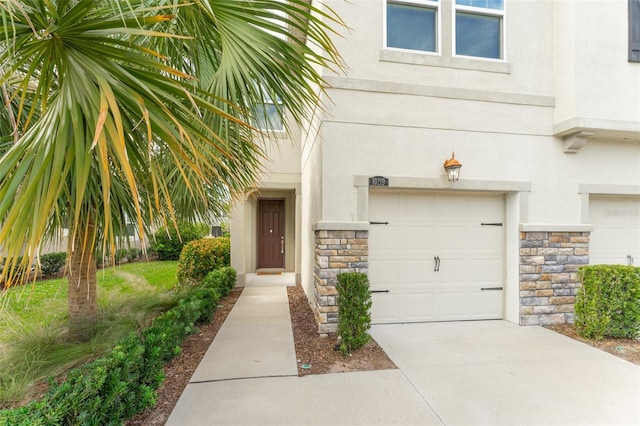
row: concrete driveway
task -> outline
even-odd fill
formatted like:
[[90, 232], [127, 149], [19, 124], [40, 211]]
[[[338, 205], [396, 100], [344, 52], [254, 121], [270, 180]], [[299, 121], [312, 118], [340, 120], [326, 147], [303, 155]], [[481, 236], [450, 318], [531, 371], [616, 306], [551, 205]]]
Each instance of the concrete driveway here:
[[640, 424], [640, 367], [569, 338], [539, 327], [522, 327], [503, 321], [480, 321], [387, 325], [375, 325], [370, 332], [444, 425], [597, 425]]

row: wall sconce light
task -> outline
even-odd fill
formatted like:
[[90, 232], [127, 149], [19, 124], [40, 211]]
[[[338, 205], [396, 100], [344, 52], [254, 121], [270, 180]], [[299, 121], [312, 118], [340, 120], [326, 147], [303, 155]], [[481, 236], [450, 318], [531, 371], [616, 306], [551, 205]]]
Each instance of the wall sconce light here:
[[459, 161], [456, 160], [454, 152], [453, 151], [451, 159], [445, 161], [443, 166], [447, 173], [448, 179], [451, 182], [459, 180], [459, 176], [462, 165]]

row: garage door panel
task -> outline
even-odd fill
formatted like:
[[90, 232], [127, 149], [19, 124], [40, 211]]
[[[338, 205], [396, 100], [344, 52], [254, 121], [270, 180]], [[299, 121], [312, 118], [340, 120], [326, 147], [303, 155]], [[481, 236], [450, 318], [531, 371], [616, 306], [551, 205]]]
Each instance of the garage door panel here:
[[404, 281], [406, 285], [410, 285], [414, 283], [422, 283], [427, 282], [433, 279], [434, 272], [433, 261], [428, 262], [422, 259], [410, 261], [410, 260], [404, 262]]
[[369, 278], [372, 288], [377, 288], [383, 286], [387, 286], [391, 283], [398, 282], [398, 273], [403, 273], [402, 262], [394, 260], [378, 260], [369, 262]]
[[501, 291], [490, 291], [481, 291], [474, 294], [477, 302], [473, 307], [473, 316], [480, 319], [490, 319], [497, 310], [502, 310], [503, 302], [503, 296]]
[[401, 235], [399, 235], [397, 229], [381, 225], [372, 225], [376, 227], [375, 232], [370, 232], [369, 241], [370, 246], [374, 246], [380, 248], [382, 252], [388, 251], [391, 252], [398, 249]]
[[457, 290], [459, 291], [449, 290], [451, 291], [442, 291], [437, 294], [440, 302], [437, 307], [438, 313], [438, 317], [442, 320], [453, 320], [468, 319], [469, 314], [473, 309], [473, 299], [468, 291]]
[[369, 197], [370, 216], [371, 220], [381, 220], [382, 217], [389, 218], [396, 214], [397, 211], [396, 206], [398, 202], [398, 198], [397, 194], [389, 193], [378, 193], [373, 197]]
[[[405, 193], [396, 195], [396, 202], [400, 209], [399, 211], [396, 210], [397, 217], [406, 218], [406, 220], [410, 220], [415, 217], [419, 220], [423, 217], [432, 217], [435, 213], [435, 199], [432, 197], [424, 197], [420, 194]], [[403, 214], [397, 214], [399, 213], [405, 213]]]
[[495, 311], [501, 311], [502, 301], [502, 297], [501, 292], [479, 291], [444, 291], [439, 294], [440, 303], [438, 304], [439, 316], [441, 320], [487, 319], [495, 319]]
[[[502, 227], [487, 228], [480, 225], [483, 221], [503, 222], [504, 199], [499, 196], [450, 195], [441, 193], [407, 192], [392, 194], [372, 192], [370, 199], [370, 220], [389, 222], [389, 225], [374, 225], [370, 228], [369, 251], [369, 276], [372, 289], [390, 291], [373, 295], [372, 320], [377, 323], [456, 320], [473, 319], [498, 319], [502, 317], [502, 290], [490, 295], [481, 294], [480, 287], [502, 287], [503, 253]], [[440, 270], [435, 272], [435, 255], [440, 259]]]
[[401, 315], [400, 319], [408, 322], [417, 321], [428, 321], [436, 319], [436, 296], [432, 293], [412, 293], [410, 298], [406, 297], [400, 298], [399, 307], [399, 311]]
[[466, 211], [468, 213], [470, 206], [470, 201], [469, 197], [464, 197], [441, 194], [437, 194], [434, 198], [438, 208], [437, 217], [441, 220], [444, 218], [460, 218], [466, 221], [467, 217]]
[[383, 294], [372, 293], [372, 305], [371, 312], [372, 318], [376, 319], [375, 323], [398, 322], [397, 316], [399, 311], [399, 306], [400, 294], [389, 294], [381, 293]]
[[461, 250], [466, 251], [468, 248], [469, 230], [467, 226], [441, 225], [434, 234], [438, 242], [438, 250]]
[[436, 278], [439, 283], [463, 283], [467, 282], [470, 274], [468, 270], [469, 266], [467, 259], [458, 259], [447, 257], [443, 254], [440, 261], [440, 268]]
[[634, 265], [640, 265], [640, 198], [590, 197], [589, 204], [589, 220], [594, 228], [590, 235], [589, 248], [590, 264], [628, 264], [631, 260], [635, 260]]
[[400, 237], [404, 244], [403, 248], [407, 250], [416, 249], [425, 249], [425, 241], [430, 241], [435, 238], [434, 234], [435, 230], [431, 227], [427, 227], [418, 225], [410, 225], [395, 231], [400, 234]]
[[503, 263], [501, 258], [477, 260], [471, 262], [473, 282], [482, 284], [485, 286], [501, 286], [502, 278], [502, 267]]
[[[471, 244], [470, 249], [476, 251], [478, 250], [485, 251], [490, 248], [494, 249], [501, 246], [503, 237], [503, 231], [501, 226], [480, 226], [470, 229], [470, 236]], [[494, 223], [501, 223], [499, 222], [491, 222]]]

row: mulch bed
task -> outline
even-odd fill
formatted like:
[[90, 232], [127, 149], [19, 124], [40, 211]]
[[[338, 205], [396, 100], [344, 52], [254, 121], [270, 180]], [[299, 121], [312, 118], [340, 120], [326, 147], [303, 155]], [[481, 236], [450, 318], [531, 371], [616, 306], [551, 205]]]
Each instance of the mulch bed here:
[[560, 324], [546, 327], [549, 329], [587, 344], [630, 362], [640, 365], [640, 340], [634, 339], [622, 339], [604, 338], [601, 340], [586, 339], [579, 335], [573, 324]]
[[319, 374], [389, 369], [397, 368], [372, 338], [367, 344], [350, 355], [344, 357], [336, 347], [338, 343], [337, 335], [331, 334], [327, 337], [321, 337], [318, 332], [318, 327], [307, 298], [301, 286], [287, 288], [289, 298], [290, 316], [291, 314], [295, 346], [298, 363], [298, 376], [304, 376], [310, 374]]

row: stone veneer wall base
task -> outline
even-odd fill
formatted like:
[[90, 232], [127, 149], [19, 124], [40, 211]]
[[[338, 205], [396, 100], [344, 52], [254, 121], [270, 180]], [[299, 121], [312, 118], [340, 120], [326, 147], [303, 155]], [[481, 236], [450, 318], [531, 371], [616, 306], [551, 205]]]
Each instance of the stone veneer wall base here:
[[338, 274], [345, 272], [368, 272], [368, 239], [369, 231], [359, 230], [316, 230], [315, 235], [315, 264], [314, 271], [315, 299], [312, 305], [320, 334], [336, 333], [338, 324], [338, 293], [336, 287]]
[[577, 274], [578, 267], [589, 264], [589, 232], [520, 232], [520, 273], [519, 293], [520, 305], [519, 309], [520, 319], [520, 325], [548, 325], [570, 323], [574, 323], [574, 307], [576, 291], [580, 284]]

